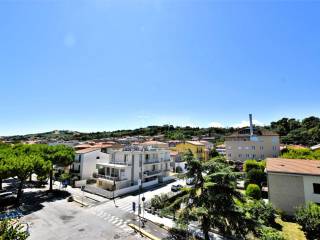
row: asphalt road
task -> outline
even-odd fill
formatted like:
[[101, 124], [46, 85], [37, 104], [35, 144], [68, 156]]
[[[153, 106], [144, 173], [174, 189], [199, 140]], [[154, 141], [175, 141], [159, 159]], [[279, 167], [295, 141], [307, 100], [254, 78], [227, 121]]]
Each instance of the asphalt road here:
[[[46, 199], [46, 197], [33, 205], [38, 205], [33, 208], [31, 203], [31, 209], [26, 215], [21, 218], [21, 222], [28, 223], [29, 227], [30, 235], [28, 239], [33, 240], [73, 240], [92, 239], [96, 240], [121, 239], [145, 239], [133, 231], [127, 224], [132, 223], [138, 226], [139, 222], [137, 217], [132, 210], [132, 201], [136, 202], [138, 207], [138, 201], [139, 195], [135, 194], [122, 197], [115, 199], [116, 206], [113, 200], [103, 199], [103, 201], [95, 201], [88, 207], [82, 207], [81, 204], [74, 202], [67, 202], [66, 198], [54, 199]], [[146, 199], [150, 199], [155, 195], [171, 191], [171, 185], [178, 183], [174, 182], [163, 186], [145, 190], [141, 196], [145, 196]], [[154, 235], [160, 238], [164, 238], [168, 236], [167, 231], [148, 221], [144, 229]], [[41, 191], [38, 197], [41, 200]]]

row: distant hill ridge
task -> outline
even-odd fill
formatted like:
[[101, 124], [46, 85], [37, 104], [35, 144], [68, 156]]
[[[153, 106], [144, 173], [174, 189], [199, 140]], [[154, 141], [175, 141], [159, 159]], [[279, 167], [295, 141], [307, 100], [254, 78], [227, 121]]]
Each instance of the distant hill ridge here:
[[[224, 136], [230, 134], [236, 130], [233, 128], [215, 128], [211, 127], [207, 128], [191, 127], [188, 126], [184, 127], [176, 127], [172, 125], [165, 125], [161, 126], [151, 126], [129, 130], [104, 131], [100, 132], [84, 133], [76, 131], [64, 130], [56, 130], [49, 132], [14, 136], [2, 137], [3, 140], [12, 141], [24, 141], [32, 139], [48, 140], [52, 139], [61, 140], [78, 140], [83, 141], [95, 139], [114, 138], [128, 136], [136, 136], [140, 135], [145, 136], [150, 136], [163, 135], [164, 139], [181, 140], [188, 140], [195, 136], [198, 137], [204, 136], [215, 137], [217, 143], [224, 141]], [[320, 143], [320, 118], [312, 116], [302, 120], [298, 120], [294, 118], [283, 118], [264, 127], [263, 128], [277, 132], [281, 137], [281, 142], [288, 144], [299, 144], [309, 146], [315, 145]]]

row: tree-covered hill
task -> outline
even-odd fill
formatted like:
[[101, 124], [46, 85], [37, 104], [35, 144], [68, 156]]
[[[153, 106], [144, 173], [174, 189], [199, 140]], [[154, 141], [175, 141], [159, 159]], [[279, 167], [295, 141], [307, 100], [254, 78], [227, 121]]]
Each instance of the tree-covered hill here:
[[[23, 141], [33, 139], [40, 139], [47, 140], [51, 139], [62, 140], [78, 140], [82, 141], [96, 139], [111, 138], [129, 136], [149, 136], [164, 135], [165, 139], [187, 140], [195, 136], [201, 137], [202, 136], [215, 137], [217, 143], [223, 142], [225, 136], [231, 133], [237, 129], [231, 128], [202, 128], [185, 126], [187, 127], [177, 127], [170, 125], [164, 125], [162, 126], [151, 126], [129, 130], [105, 131], [100, 132], [84, 133], [65, 130], [19, 136], [4, 137], [3, 140], [18, 141]], [[312, 116], [302, 120], [298, 120], [293, 118], [283, 118], [278, 121], [273, 122], [269, 125], [263, 127], [274, 131], [280, 134], [282, 143], [289, 144], [300, 144], [310, 146], [320, 143], [320, 118]]]

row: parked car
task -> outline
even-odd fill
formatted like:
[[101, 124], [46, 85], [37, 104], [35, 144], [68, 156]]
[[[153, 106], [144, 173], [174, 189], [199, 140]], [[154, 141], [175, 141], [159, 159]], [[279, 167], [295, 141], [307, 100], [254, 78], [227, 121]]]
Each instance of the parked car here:
[[176, 192], [181, 190], [183, 186], [179, 184], [175, 185], [173, 185], [171, 186], [171, 190], [172, 192]]
[[189, 185], [193, 185], [194, 183], [194, 178], [189, 178], [186, 180], [186, 184]]

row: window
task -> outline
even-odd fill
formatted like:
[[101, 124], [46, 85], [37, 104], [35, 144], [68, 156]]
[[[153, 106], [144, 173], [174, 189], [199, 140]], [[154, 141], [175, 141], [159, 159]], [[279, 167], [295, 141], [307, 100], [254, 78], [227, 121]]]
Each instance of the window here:
[[252, 157], [253, 159], [257, 157], [256, 156], [255, 154], [252, 154]]
[[255, 150], [255, 146], [252, 146], [252, 150]]
[[81, 153], [79, 156], [79, 162], [81, 162]]
[[313, 183], [313, 189], [315, 194], [320, 194], [320, 183]]
[[260, 146], [260, 150], [263, 150], [265, 148], [262, 146]]
[[149, 160], [149, 154], [146, 154], [145, 157], [146, 160]]
[[242, 158], [242, 154], [239, 154], [239, 158]]
[[246, 158], [250, 158], [250, 154], [246, 154]]
[[239, 145], [238, 150], [242, 150], [242, 147], [240, 146]]

